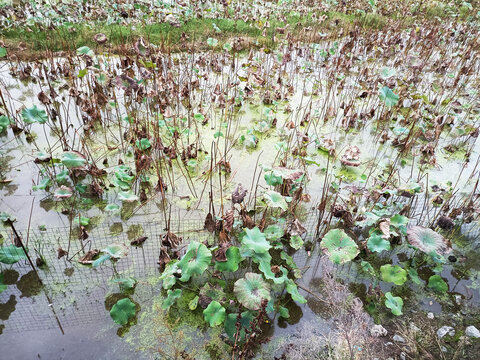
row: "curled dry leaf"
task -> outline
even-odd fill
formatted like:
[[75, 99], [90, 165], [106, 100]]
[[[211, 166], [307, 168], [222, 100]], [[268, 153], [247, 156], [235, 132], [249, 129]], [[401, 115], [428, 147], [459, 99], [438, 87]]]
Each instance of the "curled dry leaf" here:
[[210, 213], [208, 213], [205, 219], [204, 225], [204, 229], [208, 230], [208, 231], [213, 233], [214, 232], [216, 227], [215, 222], [215, 221], [212, 214]]
[[94, 250], [90, 250], [83, 256], [78, 260], [79, 263], [85, 265], [92, 264], [93, 262], [93, 258], [97, 256], [100, 252], [98, 249], [92, 249]]
[[103, 33], [96, 33], [98, 34], [94, 35], [93, 39], [97, 44], [101, 45], [107, 42], [107, 36]]
[[180, 243], [182, 240], [182, 238], [169, 231], [162, 237], [162, 245], [172, 248], [176, 248]]
[[302, 225], [298, 219], [297, 219], [289, 221], [287, 228], [287, 231], [290, 236], [302, 236], [307, 231], [303, 225]]
[[234, 211], [233, 209], [229, 209], [226, 213], [223, 220], [224, 220], [224, 230], [228, 231], [228, 232], [232, 231], [234, 222]]
[[383, 220], [379, 222], [379, 228], [383, 235], [382, 236], [383, 239], [389, 239], [390, 237], [390, 219], [383, 219]]
[[142, 236], [144, 237], [140, 237], [131, 241], [130, 244], [130, 245], [135, 246], [139, 246], [143, 245], [143, 243], [149, 238], [146, 236]]
[[160, 253], [158, 262], [160, 269], [160, 270], [162, 273], [165, 269], [166, 264], [171, 260], [171, 259], [165, 247], [161, 247], [160, 249]]
[[56, 257], [59, 259], [67, 255], [68, 255], [68, 251], [64, 250], [63, 248], [59, 247], [57, 251], [58, 256]]
[[357, 146], [353, 145], [352, 144], [344, 153], [344, 154], [340, 160], [343, 165], [356, 167], [360, 165], [359, 159], [360, 157], [360, 150]]
[[242, 184], [239, 183], [236, 188], [232, 194], [232, 203], [235, 204], [239, 204], [243, 202], [246, 195], [247, 194], [247, 190], [243, 188]]
[[434, 231], [430, 229], [419, 226], [415, 226], [407, 230], [407, 237], [408, 241], [411, 245], [428, 254], [434, 252], [440, 255], [443, 255], [447, 253], [451, 250], [448, 243], [443, 236]]

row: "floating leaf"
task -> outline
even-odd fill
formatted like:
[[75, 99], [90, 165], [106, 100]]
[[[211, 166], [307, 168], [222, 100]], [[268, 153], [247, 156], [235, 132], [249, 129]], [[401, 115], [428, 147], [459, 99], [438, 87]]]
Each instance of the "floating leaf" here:
[[133, 202], [138, 200], [139, 199], [138, 196], [131, 191], [120, 191], [118, 194], [118, 198], [120, 201], [129, 202]]
[[434, 275], [429, 278], [428, 283], [428, 287], [439, 293], [443, 293], [448, 291], [448, 284], [444, 281], [440, 275]]
[[385, 102], [386, 106], [390, 107], [394, 106], [398, 103], [399, 99], [399, 96], [394, 93], [393, 92], [388, 86], [384, 86], [380, 91], [379, 96], [381, 100]]
[[281, 176], [277, 175], [272, 171], [266, 173], [264, 177], [267, 184], [271, 186], [275, 186], [280, 185], [283, 183], [283, 180]]
[[267, 239], [270, 240], [276, 240], [281, 238], [284, 234], [284, 232], [283, 228], [277, 225], [269, 225], [264, 231], [264, 233]]
[[7, 51], [4, 47], [0, 47], [0, 58], [2, 58], [6, 56], [7, 55]]
[[406, 216], [402, 216], [402, 215], [397, 214], [390, 218], [390, 225], [399, 230], [404, 235], [408, 234], [407, 233], [407, 229], [406, 227], [407, 225], [409, 220]]
[[47, 113], [43, 110], [39, 109], [35, 104], [33, 107], [29, 108], [24, 108], [22, 111], [22, 117], [24, 121], [26, 124], [30, 124], [37, 123], [44, 124], [47, 122], [48, 118]]
[[212, 327], [222, 324], [225, 319], [226, 313], [225, 308], [221, 306], [221, 304], [220, 303], [216, 301], [212, 301], [208, 306], [203, 312], [204, 318], [206, 322], [210, 324], [211, 328]]
[[13, 245], [8, 245], [10, 246], [6, 246], [0, 247], [0, 262], [6, 264], [14, 264], [21, 260], [27, 259], [27, 257], [22, 247], [17, 247]]
[[250, 272], [245, 274], [245, 277], [236, 281], [234, 285], [234, 292], [239, 302], [248, 309], [253, 310], [258, 310], [261, 308], [262, 300], [270, 300], [270, 288], [267, 282], [265, 282], [260, 274], [252, 273]]
[[[241, 327], [240, 329], [240, 333], [237, 340], [241, 343], [244, 341], [245, 335], [245, 331], [250, 329], [251, 325], [250, 325], [254, 318], [253, 312], [249, 311], [243, 311], [240, 316], [240, 323]], [[225, 322], [225, 326], [224, 324], [226, 334], [229, 336], [230, 340], [235, 341], [235, 335], [237, 331], [237, 324], [238, 314], [233, 313], [227, 315]]]
[[372, 234], [367, 241], [367, 246], [370, 251], [375, 252], [379, 252], [379, 253], [385, 250], [390, 250], [390, 243], [387, 239], [386, 241], [382, 236], [376, 234]]
[[284, 318], [289, 318], [290, 316], [288, 309], [282, 306], [280, 306], [279, 311], [279, 315]]
[[71, 151], [67, 152], [64, 152], [61, 157], [61, 161], [63, 165], [70, 169], [78, 168], [82, 168], [87, 162], [87, 161], [84, 155], [76, 151]]
[[69, 198], [73, 195], [73, 191], [72, 188], [62, 185], [61, 187], [56, 189], [54, 193], [54, 197], [58, 199], [62, 199]]
[[178, 266], [182, 271], [182, 277], [179, 279], [183, 282], [189, 281], [192, 275], [199, 275], [203, 274], [208, 267], [211, 261], [212, 255], [211, 251], [203, 244], [199, 243], [193, 240], [189, 245], [186, 254], [182, 258], [178, 264]]
[[128, 255], [128, 248], [123, 244], [112, 244], [103, 249], [102, 251], [110, 256], [115, 259], [119, 259]]
[[390, 309], [393, 314], [397, 316], [402, 315], [402, 313], [403, 301], [401, 297], [396, 297], [391, 294], [391, 292], [387, 292], [385, 295], [386, 299], [385, 300], [385, 306]]
[[117, 278], [112, 280], [112, 282], [117, 283], [122, 291], [130, 290], [134, 288], [137, 282], [137, 281], [135, 278], [131, 277], [124, 277], [120, 278]]
[[433, 252], [437, 254], [442, 255], [446, 253], [450, 250], [448, 245], [443, 236], [428, 228], [424, 228], [420, 226], [415, 226], [407, 230], [407, 237], [408, 241], [411, 245], [428, 254], [430, 254]]
[[239, 248], [234, 246], [230, 246], [227, 250], [225, 254], [226, 254], [227, 261], [223, 262], [218, 262], [218, 260], [215, 264], [215, 269], [222, 272], [231, 271], [229, 272], [234, 272], [238, 270], [239, 263], [243, 260], [240, 254]]
[[130, 319], [134, 317], [136, 312], [136, 306], [129, 298], [125, 298], [120, 300], [114, 305], [110, 311], [110, 315], [115, 322], [120, 325], [126, 325]]
[[308, 301], [298, 292], [298, 288], [294, 281], [290, 279], [286, 282], [286, 291], [291, 295], [292, 299], [293, 300], [299, 303], [304, 304]]
[[86, 55], [90, 57], [92, 57], [94, 56], [94, 52], [87, 46], [83, 46], [77, 49], [77, 54], [80, 55]]
[[151, 144], [149, 139], [147, 138], [143, 138], [140, 140], [136, 140], [136, 144], [137, 148], [138, 148], [143, 151], [151, 147]]
[[342, 264], [352, 260], [357, 256], [359, 252], [357, 244], [341, 229], [332, 229], [324, 236], [320, 244], [322, 248], [327, 254], [332, 262], [336, 264]]
[[256, 253], [263, 253], [267, 252], [271, 247], [270, 243], [266, 240], [266, 236], [260, 231], [258, 227], [254, 227], [253, 229], [245, 229], [246, 234], [243, 237], [241, 241], [243, 247]]
[[264, 193], [264, 199], [265, 199], [268, 206], [275, 208], [280, 208], [285, 211], [289, 208], [286, 201], [284, 197], [279, 193], [275, 191], [271, 190]]
[[380, 267], [380, 269], [382, 278], [384, 281], [391, 282], [397, 285], [403, 285], [407, 280], [407, 272], [399, 266], [397, 265], [393, 266], [390, 264], [386, 264]]
[[167, 293], [167, 298], [163, 301], [162, 305], [162, 309], [165, 310], [169, 309], [176, 301], [177, 299], [181, 297], [182, 290], [180, 289], [177, 289], [173, 290], [168, 290]]
[[111, 213], [115, 213], [119, 211], [120, 211], [120, 206], [116, 204], [112, 203], [113, 204], [107, 204], [104, 209], [106, 211]]

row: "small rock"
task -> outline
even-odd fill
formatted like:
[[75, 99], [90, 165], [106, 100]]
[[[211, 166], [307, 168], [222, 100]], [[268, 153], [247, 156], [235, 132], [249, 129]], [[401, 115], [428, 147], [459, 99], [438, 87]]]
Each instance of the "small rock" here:
[[447, 352], [447, 348], [445, 346], [441, 346], [441, 351], [443, 352]]
[[392, 339], [396, 342], [403, 343], [405, 342], [405, 339], [402, 337], [396, 334], [395, 334]]
[[444, 336], [448, 334], [448, 335], [453, 336], [455, 335], [455, 331], [453, 327], [447, 326], [443, 326], [437, 331], [437, 335], [439, 338], [443, 338]]
[[[391, 346], [394, 345], [392, 342], [388, 342], [384, 344], [387, 346]], [[388, 360], [387, 358], [386, 360]]]
[[434, 318], [434, 314], [431, 312], [430, 311], [427, 315], [427, 318], [432, 319]]
[[461, 295], [455, 295], [455, 302], [459, 305], [461, 305], [462, 299]]
[[469, 337], [480, 338], [480, 331], [474, 326], [469, 326], [466, 328], [465, 335]]
[[401, 360], [406, 360], [406, 353], [405, 352], [401, 352], [400, 357]]
[[419, 332], [420, 330], [412, 321], [410, 324], [410, 328], [412, 332]]
[[374, 325], [370, 330], [371, 335], [375, 337], [386, 336], [388, 332], [387, 331], [382, 325]]

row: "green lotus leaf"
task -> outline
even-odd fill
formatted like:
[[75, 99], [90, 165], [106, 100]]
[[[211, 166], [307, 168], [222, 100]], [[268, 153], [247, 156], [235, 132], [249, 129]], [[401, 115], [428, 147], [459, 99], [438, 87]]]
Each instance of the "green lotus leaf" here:
[[286, 283], [286, 288], [285, 286], [286, 291], [290, 294], [293, 300], [304, 305], [307, 301], [303, 296], [299, 294], [297, 285], [295, 283], [293, 280], [289, 279]]
[[2, 133], [7, 130], [11, 122], [9, 118], [7, 116], [3, 115], [1, 115], [0, 118], [0, 133]]
[[104, 209], [106, 211], [110, 213], [115, 213], [120, 211], [120, 206], [116, 204], [112, 203], [111, 204], [107, 204]]
[[189, 281], [192, 275], [199, 275], [203, 274], [208, 267], [211, 261], [212, 255], [211, 251], [203, 244], [193, 241], [189, 245], [186, 254], [182, 258], [178, 264], [178, 266], [182, 271], [182, 277], [179, 279], [183, 282]]
[[35, 191], [42, 190], [46, 190], [52, 183], [51, 179], [47, 177], [45, 178], [44, 178], [38, 183], [31, 188]]
[[151, 147], [151, 144], [149, 139], [147, 138], [143, 138], [140, 140], [136, 140], [136, 146], [141, 150], [145, 150]]
[[402, 315], [402, 313], [403, 301], [401, 297], [396, 297], [391, 294], [391, 292], [387, 292], [385, 295], [386, 299], [385, 300], [385, 306], [390, 309], [393, 314], [397, 316]]
[[112, 280], [113, 283], [117, 283], [122, 291], [130, 290], [134, 288], [136, 285], [137, 281], [135, 278], [131, 277], [124, 277], [120, 278], [117, 278]]
[[380, 270], [383, 281], [390, 282], [391, 282], [397, 285], [403, 285], [407, 280], [407, 272], [399, 266], [397, 265], [393, 266], [390, 264], [386, 264], [382, 266], [381, 266]]
[[0, 58], [2, 58], [6, 56], [7, 55], [7, 51], [6, 48], [2, 47], [0, 47]]
[[211, 37], [207, 39], [207, 43], [209, 46], [214, 47], [218, 45], [218, 40], [214, 38], [211, 38]]
[[162, 285], [164, 289], [169, 289], [176, 284], [177, 277], [174, 275], [178, 273], [179, 269], [178, 268], [178, 260], [175, 259], [170, 261], [166, 264], [165, 268], [160, 277], [160, 281], [161, 279], [163, 283]]
[[428, 254], [435, 253], [439, 255], [443, 255], [451, 250], [443, 236], [430, 229], [419, 226], [415, 226], [407, 230], [407, 237], [408, 241], [411, 245]]
[[92, 262], [92, 267], [96, 268], [108, 260], [112, 259], [110, 258], [112, 257], [108, 254], [103, 254], [103, 255], [99, 257], [99, 258]]
[[336, 264], [342, 264], [352, 260], [357, 256], [359, 252], [357, 244], [341, 229], [332, 229], [324, 236], [320, 244], [322, 249], [326, 252], [332, 262]]
[[225, 309], [220, 303], [216, 301], [212, 301], [208, 306], [203, 312], [204, 318], [206, 322], [210, 324], [211, 328], [219, 325], [222, 324], [225, 319], [226, 313]]
[[256, 253], [262, 253], [267, 252], [271, 247], [270, 243], [266, 240], [266, 236], [260, 231], [258, 227], [254, 227], [253, 229], [246, 229], [245, 232], [246, 233], [243, 237], [241, 241], [242, 247]]
[[6, 221], [14, 222], [16, 221], [16, 217], [10, 214], [5, 212], [1, 212], [0, 215], [0, 221], [3, 223], [8, 222]]
[[176, 301], [177, 299], [181, 297], [182, 290], [180, 289], [177, 289], [173, 290], [168, 290], [167, 293], [167, 298], [163, 301], [162, 305], [162, 309], [165, 310], [169, 309]]
[[402, 216], [402, 215], [397, 214], [390, 218], [390, 226], [392, 226], [398, 229], [404, 235], [408, 234], [407, 233], [407, 225], [409, 220], [406, 216]]
[[84, 226], [85, 226], [89, 225], [90, 221], [90, 218], [82, 216], [78, 217], [78, 216], [74, 218], [74, 223], [77, 224]]
[[65, 182], [68, 178], [69, 171], [67, 170], [63, 170], [56, 174], [55, 178], [58, 183], [60, 183]]
[[280, 306], [279, 309], [279, 313], [280, 317], [284, 318], [288, 318], [290, 317], [289, 310], [286, 308], [282, 306]]
[[429, 278], [428, 283], [428, 288], [430, 288], [435, 291], [441, 293], [447, 292], [448, 290], [448, 284], [444, 281], [440, 275], [433, 275]]
[[376, 234], [372, 234], [367, 241], [367, 246], [370, 251], [375, 252], [379, 252], [379, 253], [385, 250], [390, 250], [390, 243], [389, 241], [382, 238], [382, 236]]
[[393, 92], [388, 86], [384, 86], [380, 91], [379, 96], [381, 100], [385, 102], [386, 106], [390, 107], [394, 106], [398, 103], [399, 99], [399, 96], [394, 93]]
[[47, 122], [48, 118], [47, 113], [43, 110], [39, 109], [35, 104], [33, 107], [29, 108], [24, 108], [22, 111], [22, 117], [24, 121], [26, 124], [30, 124], [37, 123], [44, 124]]
[[239, 302], [248, 309], [253, 310], [259, 310], [261, 307], [262, 300], [270, 300], [270, 289], [269, 285], [263, 278], [260, 274], [252, 273], [250, 272], [245, 274], [245, 277], [236, 281], [234, 285], [234, 292]]
[[360, 264], [361, 268], [362, 271], [369, 275], [373, 277], [375, 277], [375, 271], [373, 267], [369, 262], [362, 260]]
[[272, 190], [264, 192], [264, 199], [265, 199], [268, 206], [275, 208], [280, 208], [285, 211], [288, 209], [288, 206], [284, 196], [277, 192]]
[[189, 303], [189, 309], [193, 311], [197, 308], [199, 299], [199, 296], [195, 296]]
[[60, 159], [63, 165], [70, 169], [75, 168], [81, 168], [85, 166], [87, 162], [87, 161], [84, 155], [76, 151], [69, 151], [63, 153]]
[[410, 278], [415, 284], [420, 285], [423, 283], [418, 274], [417, 270], [416, 270], [413, 268], [409, 268], [408, 270], [408, 274]]
[[120, 191], [118, 194], [118, 198], [120, 201], [127, 202], [133, 202], [138, 200], [139, 199], [138, 196], [131, 191]]
[[264, 231], [264, 233], [267, 239], [270, 240], [276, 240], [282, 238], [284, 234], [284, 229], [281, 227], [277, 225], [269, 225]]
[[289, 243], [292, 248], [296, 250], [300, 249], [303, 245], [303, 241], [301, 237], [297, 235], [293, 236], [291, 236], [290, 239]]
[[222, 272], [234, 272], [238, 270], [239, 264], [243, 259], [241, 257], [239, 248], [234, 246], [230, 246], [227, 250], [225, 254], [226, 254], [227, 261], [225, 262], [215, 262], [215, 269]]
[[0, 247], [0, 262], [6, 264], [14, 264], [21, 260], [23, 260], [27, 259], [27, 257], [22, 247], [17, 247], [12, 244], [12, 245]]
[[110, 256], [115, 259], [119, 259], [128, 255], [128, 248], [123, 244], [112, 244], [103, 249], [102, 251]]
[[226, 298], [225, 292], [223, 290], [220, 285], [213, 285], [208, 282], [200, 289], [199, 295], [200, 295], [209, 299], [213, 301], [223, 302]]
[[136, 310], [136, 306], [129, 298], [125, 298], [120, 300], [114, 305], [110, 311], [110, 315], [115, 322], [120, 325], [126, 325], [131, 318], [135, 317]]
[[264, 175], [265, 180], [268, 185], [273, 186], [281, 185], [283, 183], [283, 179], [281, 176], [277, 175], [276, 176], [272, 170]]
[[[254, 318], [254, 314], [250, 311], [245, 311], [240, 314], [240, 333], [237, 340], [239, 343], [243, 343], [245, 338], [245, 331], [250, 329], [251, 325], [250, 325]], [[232, 313], [227, 315], [224, 325], [225, 331], [231, 341], [234, 341], [237, 330], [236, 323], [237, 325], [238, 314]]]
[[86, 55], [90, 57], [93, 57], [94, 55], [94, 53], [92, 49], [91, 49], [87, 46], [83, 46], [77, 49], [77, 54], [80, 55]]

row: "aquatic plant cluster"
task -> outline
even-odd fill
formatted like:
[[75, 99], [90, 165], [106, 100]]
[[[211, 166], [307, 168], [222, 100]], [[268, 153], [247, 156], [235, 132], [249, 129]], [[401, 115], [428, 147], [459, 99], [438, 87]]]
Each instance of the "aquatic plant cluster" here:
[[[110, 265], [113, 269], [112, 282], [126, 295], [107, 308], [113, 321], [122, 327], [122, 337], [136, 322], [142, 307], [135, 301], [135, 291], [144, 283], [116, 266], [146, 242], [158, 241], [159, 297], [153, 308], [164, 317], [162, 326], [174, 332], [179, 328], [172, 318], [186, 311], [204, 322], [199, 327], [219, 329], [217, 351], [238, 359], [255, 358], [271, 339], [263, 334], [267, 322], [290, 318], [291, 306], [307, 306], [311, 298], [328, 306], [338, 329], [332, 343], [323, 340], [316, 354], [303, 355], [296, 344], [282, 344], [280, 358], [365, 358], [381, 345], [369, 328], [371, 322], [400, 332], [402, 319], [414, 319], [426, 297], [449, 313], [474, 314], [478, 309], [480, 275], [475, 257], [479, 255], [478, 230], [480, 161], [479, 20], [471, 1], [457, 6], [440, 2], [436, 5], [453, 16], [440, 22], [413, 0], [388, 4], [326, 1], [319, 7], [312, 1], [244, 2], [115, 2], [46, 4], [30, 3], [25, 7], [0, 7], [0, 23], [9, 35], [0, 42], [0, 185], [2, 193], [0, 262], [7, 267], [27, 261], [41, 280], [50, 265], [43, 254], [46, 244], [29, 239], [29, 230], [66, 225], [65, 241], [57, 248], [58, 259], [93, 272]], [[175, 45], [155, 42], [147, 33], [130, 36], [132, 41], [115, 48], [111, 42], [112, 33], [96, 32], [87, 43], [58, 55], [48, 50], [37, 60], [24, 62], [12, 35], [19, 29], [40, 31], [89, 25], [147, 26], [161, 22], [174, 30], [197, 18], [209, 18], [212, 32], [197, 50], [194, 33], [182, 32]], [[145, 222], [161, 223], [165, 231], [155, 239], [141, 232], [127, 244], [118, 242], [100, 248], [89, 233], [102, 223], [138, 224]], [[473, 347], [467, 338], [451, 335], [449, 349], [431, 344], [399, 347], [411, 357], [451, 354], [456, 358], [470, 358]], [[323, 262], [323, 285], [314, 290], [302, 280], [311, 266], [298, 265], [301, 257]], [[238, 34], [224, 38], [221, 20], [239, 20], [261, 32], [256, 39]], [[404, 9], [413, 23], [366, 29], [365, 24], [378, 16], [385, 21]], [[204, 227], [180, 234], [171, 223], [201, 217]], [[325, 25], [325, 30], [295, 27], [288, 21], [292, 16]], [[347, 28], [326, 20], [336, 13], [362, 20]], [[177, 347], [172, 358], [195, 358]], [[0, 292], [9, 289], [1, 273]], [[473, 317], [465, 325], [480, 326], [479, 320]], [[80, 242], [81, 250], [75, 254], [71, 242]], [[395, 354], [395, 350], [381, 348], [384, 354]], [[16, 230], [26, 228], [26, 238]], [[456, 289], [461, 281], [466, 291]]]

